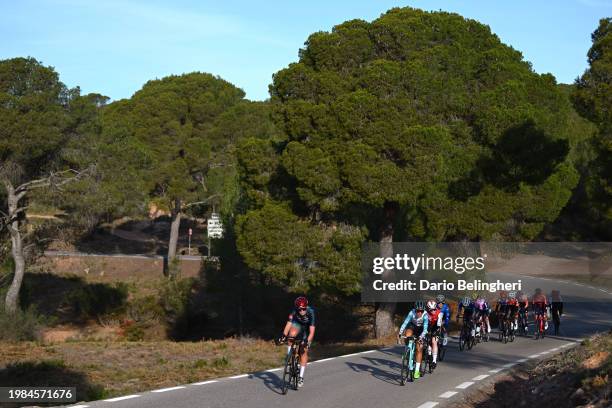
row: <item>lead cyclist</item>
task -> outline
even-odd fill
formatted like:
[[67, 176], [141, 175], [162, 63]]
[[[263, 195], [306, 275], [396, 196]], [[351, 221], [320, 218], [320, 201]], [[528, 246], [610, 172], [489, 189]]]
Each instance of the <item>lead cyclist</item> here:
[[[308, 362], [308, 349], [313, 340], [315, 332], [315, 313], [313, 308], [308, 305], [307, 297], [301, 296], [294, 301], [294, 308], [290, 313], [282, 335], [278, 340], [279, 343], [284, 343], [289, 336], [302, 343], [299, 348], [300, 360], [298, 387], [302, 387], [304, 383], [304, 374], [306, 366]], [[289, 344], [287, 353], [290, 353], [292, 347]]]

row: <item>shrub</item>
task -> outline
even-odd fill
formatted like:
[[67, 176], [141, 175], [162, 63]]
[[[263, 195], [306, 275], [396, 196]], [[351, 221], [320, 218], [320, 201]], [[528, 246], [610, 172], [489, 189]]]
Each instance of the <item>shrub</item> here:
[[27, 341], [38, 340], [41, 330], [45, 324], [44, 318], [37, 314], [34, 308], [30, 308], [24, 311], [19, 310], [14, 314], [6, 314], [2, 306], [0, 309], [0, 340], [5, 341]]

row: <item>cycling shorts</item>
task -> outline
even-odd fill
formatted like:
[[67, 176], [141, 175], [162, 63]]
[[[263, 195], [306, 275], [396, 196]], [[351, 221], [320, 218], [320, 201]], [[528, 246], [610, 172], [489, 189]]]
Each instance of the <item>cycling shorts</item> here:
[[422, 335], [424, 328], [424, 326], [417, 326], [413, 323], [409, 323], [406, 329], [406, 331], [409, 330], [411, 330], [413, 334], [413, 336], [417, 336], [417, 337]]
[[294, 321], [290, 323], [292, 327], [297, 329], [299, 333], [295, 336], [299, 341], [300, 337], [304, 341], [308, 339], [309, 331], [310, 333], [310, 326], [305, 326], [298, 322]]

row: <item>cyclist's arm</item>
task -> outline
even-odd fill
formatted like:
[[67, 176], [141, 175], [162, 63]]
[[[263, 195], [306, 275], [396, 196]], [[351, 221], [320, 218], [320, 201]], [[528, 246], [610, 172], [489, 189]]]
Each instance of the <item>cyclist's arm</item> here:
[[283, 330], [283, 334], [285, 337], [288, 336], [292, 323], [291, 320], [288, 320]]
[[445, 304], [444, 309], [444, 325], [447, 326], [448, 326], [451, 316], [451, 310], [449, 306]]
[[316, 326], [312, 325], [310, 327], [309, 335], [307, 340], [309, 344], [311, 344], [313, 340], [315, 332], [315, 327]]
[[439, 312], [437, 322], [437, 326], [438, 328], [442, 327], [442, 326], [444, 319], [444, 314]]
[[413, 314], [411, 310], [408, 315], [406, 317], [399, 330], [399, 334], [401, 337], [405, 331], [405, 330], [413, 316]]
[[[423, 331], [420, 336], [421, 339], [424, 339], [427, 334], [428, 330], [429, 319], [426, 315], [423, 322]], [[425, 311], [424, 313], [426, 313]]]

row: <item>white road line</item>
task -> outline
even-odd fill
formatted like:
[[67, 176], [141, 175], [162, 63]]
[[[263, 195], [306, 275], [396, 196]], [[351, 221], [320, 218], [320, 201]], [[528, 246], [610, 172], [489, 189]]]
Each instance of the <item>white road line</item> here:
[[336, 359], [336, 357], [330, 357], [332, 358], [327, 358], [319, 360], [314, 361], [314, 363], [316, 363], [328, 361]]
[[504, 369], [502, 368], [499, 368], [495, 369], [489, 370], [490, 373], [498, 373]]
[[437, 403], [439, 402], [435, 402], [429, 401], [418, 406], [417, 408], [432, 408], [439, 404]]
[[204, 385], [212, 383], [215, 383], [219, 381], [217, 380], [208, 380], [206, 381], [198, 382], [191, 384], [194, 385]]
[[502, 366], [504, 368], [509, 368], [514, 366], [515, 365], [517, 364], [515, 363], [509, 363]]
[[474, 381], [480, 381], [490, 376], [487, 374], [484, 374], [477, 376], [471, 379]]
[[74, 405], [72, 406], [67, 407], [69, 408], [86, 408], [90, 406], [87, 405]]
[[550, 350], [552, 352], [557, 351], [561, 348], [557, 347], [555, 348], [554, 348]]
[[248, 374], [243, 374], [239, 375], [231, 376], [228, 378], [232, 379], [235, 379], [247, 377], [250, 375]]
[[448, 399], [457, 394], [457, 392], [455, 391], [448, 391], [438, 396], [440, 398]]
[[527, 357], [531, 359], [539, 357], [539, 354], [534, 354]]
[[541, 352], [540, 355], [543, 355], [551, 353], [551, 351], [549, 350], [547, 351]]
[[187, 388], [184, 386], [174, 386], [176, 387], [172, 387], [160, 389], [150, 391], [154, 393], [159, 393], [171, 391], [181, 389]]
[[366, 354], [375, 352], [378, 350], [370, 350], [366, 351], [360, 353], [362, 354]]
[[280, 367], [282, 368], [277, 368], [266, 370], [266, 372], [274, 372], [282, 370], [284, 368]]
[[469, 387], [475, 383], [473, 382], [467, 381], [469, 382], [464, 382], [455, 387], [461, 389], [465, 389]]
[[362, 353], [354, 353], [350, 354], [339, 356], [341, 358], [350, 357], [355, 356], [360, 354]]
[[524, 358], [516, 361], [518, 362], [516, 363], [522, 363], [528, 361], [528, 358]]
[[126, 396], [119, 397], [103, 400], [106, 402], [115, 402], [140, 397], [140, 395], [128, 395]]

